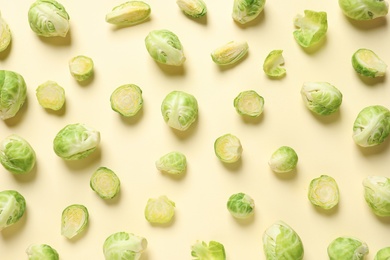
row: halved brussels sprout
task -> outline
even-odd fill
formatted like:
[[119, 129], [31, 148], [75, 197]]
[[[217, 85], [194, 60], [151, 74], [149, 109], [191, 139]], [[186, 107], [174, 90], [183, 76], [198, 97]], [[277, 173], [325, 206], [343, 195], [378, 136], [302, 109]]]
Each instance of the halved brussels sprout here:
[[299, 28], [293, 32], [293, 36], [299, 45], [305, 48], [311, 47], [315, 45], [321, 41], [326, 35], [327, 29], [328, 29], [327, 14], [326, 12], [320, 12], [309, 10], [304, 10], [304, 16], [299, 14], [293, 19], [294, 25]]
[[193, 258], [193, 260], [225, 260], [226, 258], [225, 250], [223, 245], [219, 242], [215, 241], [211, 241], [207, 244], [205, 241], [201, 241], [197, 240], [191, 247], [191, 255]]
[[50, 245], [44, 244], [34, 244], [29, 246], [26, 250], [27, 255], [29, 260], [57, 260], [59, 259], [59, 255], [57, 251], [52, 247]]
[[0, 231], [7, 227], [8, 227], [16, 223], [21, 219], [24, 214], [26, 210], [26, 201], [23, 195], [18, 192], [19, 191], [13, 190], [4, 190], [0, 192]]
[[4, 51], [8, 47], [11, 42], [12, 38], [12, 34], [8, 24], [3, 18], [0, 12], [0, 52]]
[[286, 73], [286, 69], [280, 66], [284, 64], [283, 50], [272, 50], [267, 56], [263, 64], [263, 70], [267, 76], [272, 77], [283, 77]]
[[162, 156], [157, 160], [155, 164], [157, 169], [162, 172], [165, 173], [173, 175], [180, 175], [184, 173], [186, 169], [187, 165], [187, 162], [186, 157], [183, 153], [175, 151], [166, 154]]
[[390, 247], [384, 247], [377, 251], [376, 255], [375, 256], [374, 260], [386, 260], [390, 259]]
[[174, 216], [175, 210], [175, 203], [168, 198], [167, 196], [163, 195], [157, 198], [150, 198], [147, 202], [144, 212], [145, 217], [148, 222], [155, 224], [165, 224], [171, 221]]
[[366, 243], [358, 239], [349, 237], [338, 237], [329, 244], [327, 248], [327, 252], [330, 260], [341, 260], [341, 259], [345, 260], [349, 259], [354, 260], [363, 260], [368, 253], [369, 249]]
[[143, 104], [142, 90], [137, 85], [133, 84], [127, 84], [120, 86], [114, 90], [110, 97], [111, 108], [122, 116], [129, 117], [136, 115], [141, 108], [142, 108]]
[[168, 30], [163, 29], [161, 30], [154, 30], [149, 33], [145, 39], [146, 48], [150, 56], [156, 61], [163, 64], [175, 66], [179, 66], [183, 65], [186, 59], [184, 54], [183, 47], [177, 35], [172, 32]]
[[25, 81], [23, 77], [19, 74], [15, 72], [11, 71], [4, 70], [0, 70], [0, 119], [5, 120], [14, 117], [23, 105], [25, 102], [27, 95], [27, 89]]
[[0, 162], [3, 166], [6, 169], [13, 174], [19, 175], [20, 174], [26, 174], [30, 172], [33, 168], [36, 163], [36, 155], [34, 150], [28, 142], [23, 138], [15, 134], [11, 134], [11, 135], [2, 140], [0, 144]]
[[144, 237], [138, 236], [134, 234], [125, 232], [118, 232], [113, 234], [106, 238], [103, 245], [103, 251], [105, 260], [137, 260], [141, 258], [142, 253], [146, 250], [148, 242]]
[[256, 91], [252, 90], [248, 90], [246, 91], [240, 92], [238, 96], [234, 99], [234, 106], [238, 114], [242, 115], [246, 115], [252, 117], [257, 117], [261, 115], [263, 111], [264, 107], [264, 98], [257, 93]]
[[298, 162], [298, 156], [294, 149], [288, 146], [281, 146], [275, 151], [273, 153], [270, 158], [268, 162], [269, 165], [272, 170], [273, 171], [277, 173], [286, 173], [291, 171], [295, 169]]
[[121, 26], [128, 26], [138, 24], [143, 22], [149, 18], [151, 13], [151, 9], [149, 5], [143, 1], [137, 1], [131, 0], [114, 7], [108, 14], [107, 12], [105, 19], [108, 23]]
[[246, 194], [241, 192], [234, 194], [230, 196], [227, 202], [227, 208], [233, 217], [240, 219], [245, 219], [250, 217], [255, 214], [254, 208], [255, 210], [255, 203], [253, 198]]
[[390, 216], [390, 179], [386, 177], [382, 176], [367, 176], [363, 181], [364, 192], [364, 196], [365, 200], [368, 205], [377, 216], [383, 217]]
[[61, 235], [69, 239], [71, 239], [81, 233], [85, 230], [88, 224], [89, 218], [89, 213], [87, 209], [84, 205], [77, 204], [73, 204], [68, 206], [63, 210], [61, 220]]
[[387, 68], [387, 64], [382, 60], [380, 59], [378, 55], [371, 50], [362, 48], [363, 49], [358, 49], [352, 56], [352, 65], [355, 71], [359, 74], [368, 77], [372, 77], [372, 78], [385, 76]]
[[230, 134], [226, 134], [217, 138], [214, 143], [214, 150], [216, 155], [222, 162], [229, 163], [234, 163], [238, 161], [241, 157], [243, 150], [241, 143], [239, 139], [239, 138], [234, 135]]
[[233, 19], [241, 24], [245, 24], [255, 19], [263, 11], [266, 1], [267, 0], [234, 0], [233, 6], [232, 17]]
[[318, 177], [311, 180], [309, 187], [308, 198], [312, 204], [319, 207], [327, 210], [332, 208], [336, 206], [339, 202], [339, 189], [337, 184], [334, 178], [330, 176], [326, 175], [322, 175]]
[[177, 0], [176, 2], [180, 9], [187, 15], [194, 18], [198, 18], [206, 15], [207, 11], [207, 7], [204, 1], [202, 0]]
[[94, 64], [93, 60], [89, 57], [83, 55], [79, 55], [70, 59], [69, 64], [69, 69], [72, 76], [78, 81], [84, 81], [92, 77], [94, 70]]
[[39, 103], [43, 108], [50, 109], [55, 111], [60, 110], [63, 106], [65, 102], [65, 92], [64, 88], [60, 86], [57, 82], [49, 80], [38, 86], [36, 90], [36, 96]]
[[216, 64], [224, 66], [225, 65], [230, 65], [235, 63], [242, 59], [248, 52], [249, 48], [249, 47], [246, 41], [231, 41], [217, 48], [211, 53], [211, 57], [212, 59]]
[[387, 1], [383, 0], [339, 0], [338, 2], [341, 9], [344, 14], [348, 17], [354, 20], [370, 20], [387, 15], [389, 7]]
[[90, 185], [91, 189], [97, 193], [102, 199], [111, 199], [113, 198], [119, 193], [120, 189], [120, 180], [114, 171], [106, 167], [99, 167], [92, 175], [90, 179]]

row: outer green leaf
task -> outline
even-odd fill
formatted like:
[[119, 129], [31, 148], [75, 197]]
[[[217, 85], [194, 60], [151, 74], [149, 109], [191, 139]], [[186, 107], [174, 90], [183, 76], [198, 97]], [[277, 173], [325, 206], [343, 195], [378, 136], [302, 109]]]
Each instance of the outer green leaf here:
[[343, 13], [348, 17], [355, 20], [370, 20], [387, 15], [389, 7], [387, 1], [383, 0], [339, 0], [339, 5]]
[[225, 260], [226, 258], [225, 250], [223, 244], [220, 243], [216, 241], [210, 241], [208, 245], [205, 241], [197, 241], [192, 245], [191, 250], [191, 255], [193, 258], [193, 260]]
[[327, 14], [326, 12], [318, 12], [310, 10], [304, 10], [304, 16], [298, 14], [294, 19], [294, 25], [299, 28], [293, 32], [293, 35], [298, 44], [305, 48], [310, 47], [320, 42], [326, 35], [327, 29], [328, 29]]

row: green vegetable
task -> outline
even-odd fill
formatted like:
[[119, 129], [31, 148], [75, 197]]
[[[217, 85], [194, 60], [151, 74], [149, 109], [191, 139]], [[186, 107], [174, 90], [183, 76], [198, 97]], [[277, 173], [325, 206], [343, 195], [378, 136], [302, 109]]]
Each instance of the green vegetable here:
[[4, 70], [0, 70], [0, 119], [5, 120], [14, 117], [26, 101], [27, 93], [27, 89], [25, 81], [23, 77], [19, 74], [15, 72], [11, 71]]
[[141, 23], [145, 21], [149, 18], [151, 13], [151, 9], [149, 5], [143, 1], [137, 1], [131, 0], [116, 6], [108, 13], [107, 13], [105, 18], [106, 22], [112, 24], [122, 26], [128, 26], [135, 25]]
[[284, 64], [283, 50], [272, 50], [267, 56], [263, 64], [263, 70], [267, 76], [275, 78], [283, 77], [286, 73], [286, 69], [280, 66]]
[[69, 69], [72, 76], [78, 81], [84, 81], [91, 78], [94, 72], [94, 64], [93, 60], [89, 57], [83, 55], [79, 55], [74, 57], [70, 59], [69, 64]]
[[319, 207], [327, 210], [332, 208], [336, 206], [339, 202], [339, 191], [338, 186], [334, 178], [330, 176], [326, 175], [322, 175], [318, 177], [311, 180], [309, 187], [308, 198], [312, 204]]
[[0, 192], [0, 231], [7, 227], [8, 227], [16, 223], [21, 219], [24, 214], [26, 210], [26, 201], [24, 197], [18, 191], [12, 190], [4, 190]]
[[85, 124], [76, 123], [67, 125], [58, 132], [54, 139], [53, 144], [53, 148], [56, 154], [60, 157], [66, 160], [77, 160], [82, 159], [88, 156], [95, 151], [100, 142], [100, 132], [85, 125]]
[[8, 47], [11, 42], [12, 38], [12, 34], [8, 24], [4, 19], [0, 12], [0, 52], [4, 51]]
[[277, 173], [286, 173], [291, 171], [295, 169], [298, 162], [298, 156], [294, 149], [288, 146], [281, 146], [275, 151], [273, 153], [270, 158], [268, 162], [269, 165], [272, 170], [273, 171]]
[[301, 95], [305, 105], [311, 111], [318, 115], [324, 116], [332, 114], [339, 110], [342, 103], [343, 94], [334, 86], [329, 83], [325, 82], [305, 82], [302, 86], [301, 91]]
[[187, 162], [186, 157], [183, 153], [175, 151], [162, 155], [155, 163], [156, 167], [161, 172], [173, 175], [180, 175], [184, 173], [186, 169], [187, 165]]
[[114, 171], [106, 167], [99, 167], [92, 175], [90, 179], [90, 185], [91, 189], [97, 193], [102, 199], [111, 199], [113, 198], [119, 193], [120, 189], [120, 180]]
[[328, 255], [330, 260], [363, 260], [366, 254], [368, 254], [369, 249], [366, 243], [355, 238], [347, 237], [338, 237], [329, 244], [327, 249]]
[[245, 24], [255, 19], [263, 11], [266, 1], [264, 0], [234, 0], [233, 7], [232, 16], [233, 20], [234, 20], [241, 24]]
[[298, 29], [293, 32], [293, 36], [299, 45], [305, 48], [311, 47], [315, 45], [320, 42], [324, 38], [325, 38], [328, 27], [327, 16], [327, 12], [318, 12], [310, 10], [305, 10], [303, 16], [299, 14], [293, 20], [294, 24]]
[[304, 249], [303, 244], [298, 234], [288, 225], [282, 221], [278, 221], [266, 229], [263, 235], [263, 247], [265, 254], [267, 260], [282, 260], [280, 259], [302, 260], [304, 255]]
[[65, 102], [65, 93], [64, 88], [59, 85], [55, 82], [49, 80], [42, 84], [37, 87], [36, 92], [36, 96], [39, 103], [43, 108], [54, 110], [56, 111], [61, 109], [63, 106]]
[[194, 18], [198, 18], [206, 15], [207, 11], [207, 7], [204, 1], [202, 0], [177, 0], [176, 2], [180, 9], [187, 15]]
[[390, 259], [390, 247], [385, 247], [383, 248], [382, 248], [378, 251], [377, 252], [375, 256], [374, 260], [386, 260]]
[[175, 210], [175, 203], [169, 199], [168, 198], [167, 196], [163, 195], [157, 198], [152, 198], [148, 199], [144, 212], [145, 217], [148, 222], [155, 224], [165, 224], [171, 221], [174, 216]]
[[363, 147], [369, 147], [378, 145], [382, 143], [386, 140], [390, 133], [390, 111], [386, 108], [382, 106], [378, 105], [372, 105], [364, 108], [360, 111], [355, 120], [353, 126], [353, 139], [356, 144]]
[[110, 97], [111, 108], [122, 116], [129, 117], [136, 115], [141, 108], [142, 108], [143, 104], [142, 90], [138, 86], [134, 84], [127, 84], [120, 86], [114, 90]]
[[166, 96], [162, 102], [161, 107], [161, 112], [165, 122], [171, 127], [178, 130], [183, 131], [187, 130], [196, 120], [198, 116], [198, 103], [195, 97], [192, 95], [182, 91], [172, 91]]
[[211, 53], [211, 57], [214, 62], [218, 65], [223, 65], [221, 66], [230, 65], [236, 63], [240, 60], [248, 53], [249, 47], [246, 41], [231, 41], [217, 48]]
[[223, 244], [220, 243], [216, 241], [211, 241], [207, 244], [206, 242], [202, 241], [196, 241], [191, 247], [191, 255], [193, 258], [193, 260], [225, 260], [226, 258], [225, 250]]
[[6, 169], [10, 172], [17, 175], [20, 174], [27, 174], [32, 170], [35, 165], [36, 161], [36, 155], [34, 150], [28, 142], [23, 138], [16, 134], [12, 134], [0, 142], [0, 162], [3, 166]]
[[377, 216], [383, 217], [390, 216], [390, 179], [386, 177], [380, 176], [367, 176], [363, 181], [364, 192], [364, 196], [365, 200], [368, 205]]
[[246, 90], [248, 91], [243, 91], [239, 93], [239, 94], [234, 100], [234, 106], [238, 114], [242, 115], [246, 115], [252, 117], [257, 117], [261, 115], [264, 109], [264, 98], [257, 93], [256, 91], [252, 90]]
[[378, 55], [371, 50], [362, 48], [363, 49], [358, 49], [352, 56], [352, 65], [355, 71], [359, 74], [363, 76], [375, 78], [376, 77], [381, 77], [385, 76], [387, 68], [387, 64], [382, 60], [380, 59]]
[[64, 37], [66, 36], [69, 30], [70, 26], [70, 18], [64, 6], [60, 3], [54, 0], [36, 0], [30, 7], [28, 11], [28, 20], [30, 27], [37, 35], [45, 37], [53, 37], [57, 36]]
[[106, 238], [103, 245], [103, 252], [106, 260], [137, 260], [141, 258], [142, 253], [146, 250], [148, 242], [145, 238], [135, 235], [131, 233], [123, 232], [118, 232], [113, 234]]
[[168, 30], [163, 29], [161, 30], [154, 30], [149, 33], [145, 39], [145, 45], [148, 52], [151, 57], [156, 61], [163, 64], [175, 66], [179, 66], [183, 65], [186, 59], [184, 54], [183, 47], [177, 35], [172, 32]]
[[29, 260], [57, 260], [59, 259], [59, 255], [57, 251], [52, 247], [50, 245], [44, 244], [33, 244], [28, 247], [26, 251]]
[[88, 224], [89, 218], [89, 213], [87, 209], [84, 205], [76, 204], [75, 204], [67, 206], [62, 212], [61, 225], [61, 235], [65, 236], [66, 238], [71, 239], [81, 233], [85, 230]]
[[227, 208], [233, 217], [240, 219], [245, 219], [250, 217], [254, 215], [255, 203], [253, 199], [253, 198], [246, 194], [241, 192], [234, 194], [230, 196], [227, 202]]
[[388, 12], [389, 7], [388, 6], [388, 2], [384, 0], [339, 0], [338, 2], [341, 9], [344, 14], [348, 17], [354, 20], [371, 20], [380, 17], [386, 16]]
[[215, 153], [219, 160], [220, 160], [225, 163], [234, 163], [238, 161], [241, 157], [243, 150], [241, 143], [238, 137], [235, 136], [231, 134], [226, 134], [217, 138], [214, 143], [214, 149]]

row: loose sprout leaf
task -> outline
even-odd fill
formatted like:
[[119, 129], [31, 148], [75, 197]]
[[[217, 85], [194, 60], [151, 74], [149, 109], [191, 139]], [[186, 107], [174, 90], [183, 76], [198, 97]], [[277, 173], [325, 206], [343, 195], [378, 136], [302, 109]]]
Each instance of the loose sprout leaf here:
[[128, 117], [135, 116], [142, 107], [143, 103], [142, 91], [140, 87], [134, 84], [127, 84], [120, 86], [114, 90], [110, 97], [111, 108], [118, 113], [123, 116]]
[[380, 59], [378, 55], [371, 50], [362, 48], [363, 49], [358, 49], [352, 56], [352, 65], [355, 71], [359, 74], [363, 76], [375, 78], [376, 77], [381, 77], [385, 76], [387, 68], [387, 64], [381, 59]]
[[26, 209], [26, 201], [23, 195], [18, 192], [19, 191], [13, 190], [4, 190], [0, 192], [0, 231], [9, 226], [13, 225], [19, 221], [25, 213]]
[[74, 57], [69, 61], [69, 70], [72, 76], [78, 81], [84, 81], [92, 77], [94, 70], [94, 64], [93, 60], [89, 57], [83, 55], [79, 55]]
[[162, 155], [155, 163], [156, 167], [161, 172], [173, 175], [180, 175], [184, 173], [186, 169], [187, 165], [187, 162], [186, 157], [183, 153], [175, 151]]
[[0, 70], [0, 119], [5, 120], [14, 117], [18, 112], [25, 102], [27, 97], [27, 87], [23, 76], [16, 72], [5, 70]]
[[151, 13], [151, 9], [149, 5], [143, 1], [136, 1], [132, 0], [119, 5], [114, 7], [111, 11], [107, 13], [105, 18], [106, 22], [112, 24], [120, 26], [128, 26], [135, 25], [141, 23], [145, 21], [149, 18]]
[[117, 196], [120, 190], [120, 180], [114, 171], [106, 167], [99, 167], [92, 175], [90, 179], [90, 185], [91, 189], [97, 193], [102, 199], [111, 199]]
[[327, 14], [326, 12], [320, 12], [309, 10], [305, 10], [303, 16], [299, 14], [293, 19], [294, 25], [299, 28], [293, 32], [293, 36], [299, 45], [305, 48], [311, 47], [315, 45], [321, 41], [326, 35], [327, 29], [328, 29]]
[[253, 199], [253, 198], [246, 194], [241, 192], [238, 193], [234, 194], [232, 194], [229, 198], [227, 204], [227, 208], [233, 217], [240, 219], [245, 219], [250, 217], [254, 215], [255, 203]]
[[334, 178], [330, 176], [326, 175], [322, 175], [313, 179], [310, 183], [309, 188], [308, 197], [311, 203], [316, 206], [327, 210], [332, 208], [336, 206], [339, 202], [339, 191], [338, 186]]
[[148, 222], [155, 224], [165, 224], [171, 221], [174, 216], [175, 210], [175, 203], [168, 198], [167, 196], [163, 195], [157, 198], [150, 198], [147, 202], [144, 212], [145, 217]]
[[206, 15], [207, 11], [207, 7], [204, 1], [202, 0], [177, 0], [176, 2], [179, 7], [182, 11], [182, 12], [191, 17], [196, 18], [202, 17]]
[[291, 171], [295, 169], [298, 162], [298, 156], [294, 149], [288, 146], [281, 146], [275, 151], [274, 151], [269, 160], [268, 163], [270, 167], [274, 172], [279, 173], [286, 173]]
[[60, 110], [63, 106], [65, 102], [65, 92], [64, 88], [59, 85], [54, 81], [49, 80], [42, 84], [37, 87], [36, 91], [36, 95], [38, 102], [43, 108], [50, 109], [55, 111]]
[[246, 24], [251, 21], [258, 17], [261, 12], [263, 11], [266, 1], [267, 0], [250, 0], [252, 1], [244, 0], [234, 0], [233, 4], [232, 19], [241, 24]]
[[87, 226], [89, 219], [89, 213], [87, 209], [84, 205], [77, 204], [73, 204], [65, 208], [62, 213], [61, 224], [61, 235], [65, 236], [66, 238], [71, 239], [79, 234], [85, 230]]
[[350, 237], [338, 237], [329, 244], [327, 248], [327, 252], [330, 260], [345, 259], [363, 260], [368, 253], [369, 249], [366, 243], [358, 239]]
[[383, 17], [387, 15], [389, 7], [388, 2], [384, 0], [339, 0], [338, 2], [341, 9], [344, 14], [351, 19], [360, 21], [371, 20], [379, 17]]
[[229, 163], [234, 163], [238, 161], [241, 157], [243, 150], [241, 143], [239, 139], [239, 138], [234, 135], [230, 134], [226, 134], [217, 138], [214, 143], [214, 150], [216, 155], [222, 162]]
[[226, 255], [224, 245], [219, 242], [215, 241], [211, 241], [207, 244], [205, 241], [201, 241], [197, 240], [191, 247], [191, 255], [193, 258], [193, 260], [224, 260], [226, 259]]
[[230, 65], [236, 63], [240, 60], [248, 53], [249, 47], [246, 41], [231, 41], [217, 48], [211, 53], [211, 57], [214, 62], [218, 65], [223, 65], [221, 66]]
[[141, 258], [142, 254], [147, 248], [148, 242], [144, 237], [138, 236], [132, 233], [124, 232], [116, 232], [107, 237], [103, 245], [103, 252], [106, 260], [119, 260], [117, 259], [125, 260], [137, 260]]
[[12, 38], [12, 34], [8, 24], [4, 19], [0, 12], [0, 52], [1, 52], [7, 49], [11, 42]]
[[29, 260], [57, 260], [59, 259], [59, 255], [57, 251], [52, 247], [50, 245], [44, 244], [31, 244], [26, 250], [27, 255]]
[[368, 176], [363, 180], [364, 194], [365, 201], [375, 214], [380, 217], [385, 217], [390, 216], [390, 179], [386, 177], [382, 176]]
[[239, 94], [234, 100], [234, 106], [238, 114], [242, 115], [246, 115], [252, 117], [256, 117], [260, 116], [263, 112], [264, 108], [264, 98], [257, 93], [256, 91], [252, 90], [247, 90], [249, 91], [244, 91], [239, 93]]
[[272, 50], [267, 56], [263, 64], [263, 70], [267, 76], [272, 77], [283, 77], [286, 73], [286, 69], [280, 66], [284, 64], [283, 50]]

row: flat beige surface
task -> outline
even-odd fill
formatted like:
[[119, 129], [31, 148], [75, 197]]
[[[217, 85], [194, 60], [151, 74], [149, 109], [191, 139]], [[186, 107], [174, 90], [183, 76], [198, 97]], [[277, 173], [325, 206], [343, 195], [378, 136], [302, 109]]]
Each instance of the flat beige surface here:
[[[353, 52], [362, 47], [371, 49], [390, 64], [388, 17], [368, 23], [353, 22], [343, 15], [336, 1], [268, 1], [261, 16], [247, 26], [237, 25], [231, 18], [232, 1], [214, 0], [206, 1], [208, 8], [207, 18], [196, 20], [186, 17], [179, 9], [175, 1], [148, 0], [152, 10], [151, 19], [136, 26], [118, 29], [105, 22], [105, 14], [121, 1], [62, 0], [71, 18], [71, 31], [65, 39], [47, 39], [36, 36], [28, 26], [27, 13], [31, 1], [0, 0], [1, 12], [13, 32], [12, 46], [0, 56], [1, 69], [13, 70], [23, 75], [28, 86], [28, 100], [16, 117], [0, 123], [0, 138], [13, 133], [19, 134], [30, 142], [37, 154], [37, 167], [27, 176], [14, 176], [1, 167], [0, 190], [16, 189], [27, 199], [27, 212], [20, 222], [0, 233], [0, 258], [6, 260], [28, 259], [25, 250], [30, 243], [46, 243], [56, 248], [63, 260], [103, 259], [102, 246], [106, 237], [115, 232], [124, 231], [146, 237], [149, 244], [143, 260], [191, 259], [190, 247], [197, 240], [215, 240], [224, 244], [228, 260], [265, 259], [262, 246], [263, 231], [277, 220], [283, 220], [296, 230], [304, 243], [305, 259], [327, 260], [326, 247], [337, 236], [352, 236], [365, 241], [371, 250], [367, 258], [372, 260], [377, 250], [390, 244], [390, 219], [376, 217], [364, 202], [362, 180], [369, 175], [389, 176], [390, 142], [371, 149], [360, 149], [352, 140], [352, 126], [356, 116], [363, 107], [376, 104], [390, 106], [390, 92], [388, 79], [366, 80], [355, 74], [350, 62]], [[86, 159], [68, 162], [57, 157], [52, 148], [53, 136], [66, 125], [77, 122], [86, 124], [100, 131], [101, 141], [98, 151]], [[185, 134], [174, 131], [165, 124], [160, 112], [161, 101], [171, 90], [182, 90], [195, 95], [199, 104], [199, 119]], [[150, 30], [169, 29], [178, 35], [183, 45], [187, 60], [182, 68], [169, 68], [155, 63], [146, 51], [144, 40]], [[317, 117], [307, 110], [300, 96], [300, 89], [304, 81], [327, 81], [339, 88], [344, 97], [340, 111], [329, 117]], [[305, 9], [327, 12], [329, 27], [325, 42], [316, 51], [305, 51], [295, 41], [291, 33], [295, 30], [292, 20], [296, 14], [302, 14]], [[326, 212], [314, 208], [307, 199], [309, 181], [322, 174], [328, 174], [335, 178], [340, 188], [341, 200], [337, 209]], [[137, 84], [143, 90], [144, 108], [135, 118], [125, 119], [110, 109], [109, 97], [115, 88], [126, 83]], [[61, 212], [67, 206], [75, 203], [84, 204], [90, 212], [90, 223], [85, 233], [76, 239], [68, 240], [60, 235]], [[112, 201], [103, 201], [89, 187], [90, 175], [101, 165], [116, 171], [122, 183], [120, 196]], [[177, 204], [174, 222], [167, 226], [153, 226], [145, 220], [143, 211], [148, 198], [166, 195]], [[48, 80], [57, 81], [66, 90], [66, 108], [59, 113], [49, 112], [40, 107], [35, 96], [35, 87]], [[210, 52], [230, 40], [247, 40], [250, 54], [236, 66], [221, 68], [212, 62]], [[249, 89], [255, 90], [266, 99], [264, 113], [259, 120], [247, 120], [237, 115], [232, 101], [238, 93]], [[215, 156], [213, 146], [215, 138], [229, 132], [240, 138], [244, 150], [241, 162], [232, 166], [222, 164]], [[286, 177], [277, 176], [269, 168], [267, 162], [272, 152], [282, 145], [292, 146], [300, 156], [297, 170]], [[188, 167], [185, 177], [173, 179], [157, 171], [154, 163], [162, 154], [177, 149], [187, 155]], [[249, 221], [236, 221], [225, 208], [228, 197], [235, 192], [244, 192], [253, 197], [256, 203], [255, 216]], [[95, 77], [87, 84], [78, 84], [68, 72], [68, 60], [79, 53], [92, 57], [95, 63]], [[262, 70], [263, 62], [269, 51], [282, 48], [287, 76], [279, 80], [268, 79]]]

